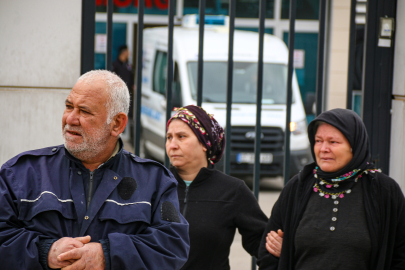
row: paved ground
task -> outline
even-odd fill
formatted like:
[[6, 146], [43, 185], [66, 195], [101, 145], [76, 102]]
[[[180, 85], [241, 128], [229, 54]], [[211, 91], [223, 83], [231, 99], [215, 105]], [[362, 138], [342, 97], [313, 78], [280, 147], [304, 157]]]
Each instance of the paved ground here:
[[[259, 202], [260, 206], [265, 214], [269, 216], [272, 208], [280, 193], [282, 185], [282, 179], [265, 179], [261, 181], [261, 190], [259, 194]], [[241, 237], [237, 230], [235, 236], [234, 241], [231, 247], [230, 261], [230, 265], [232, 270], [251, 270], [251, 256], [243, 249], [241, 241]], [[134, 152], [132, 146], [124, 141], [124, 148], [130, 152]]]

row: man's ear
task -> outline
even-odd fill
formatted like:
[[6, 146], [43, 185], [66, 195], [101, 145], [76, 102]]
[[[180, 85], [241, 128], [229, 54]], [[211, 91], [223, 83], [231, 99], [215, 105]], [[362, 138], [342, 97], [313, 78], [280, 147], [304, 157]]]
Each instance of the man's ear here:
[[123, 132], [126, 126], [128, 121], [128, 117], [125, 113], [121, 112], [116, 115], [111, 123], [112, 127], [111, 134], [112, 136], [117, 137]]

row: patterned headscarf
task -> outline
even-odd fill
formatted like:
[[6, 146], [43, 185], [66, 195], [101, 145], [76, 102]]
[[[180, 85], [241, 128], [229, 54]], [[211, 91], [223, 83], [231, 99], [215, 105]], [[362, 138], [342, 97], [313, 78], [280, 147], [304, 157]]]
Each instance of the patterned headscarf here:
[[174, 119], [179, 119], [186, 123], [196, 135], [198, 139], [204, 146], [207, 150], [207, 155], [208, 161], [212, 164], [218, 162], [221, 158], [224, 150], [225, 144], [224, 131], [223, 129], [214, 118], [213, 115], [208, 114], [205, 110], [200, 107], [192, 105], [190, 105], [183, 107], [173, 109], [176, 111], [175, 115], [168, 120], [167, 127], [168, 129], [170, 122]]

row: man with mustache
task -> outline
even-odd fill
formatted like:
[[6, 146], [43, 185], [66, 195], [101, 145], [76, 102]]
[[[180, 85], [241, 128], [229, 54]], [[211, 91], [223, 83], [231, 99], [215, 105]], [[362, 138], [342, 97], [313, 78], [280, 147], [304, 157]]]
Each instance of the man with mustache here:
[[179, 212], [175, 179], [161, 164], [148, 160], [144, 160], [124, 150], [120, 136], [128, 121], [129, 96], [126, 84], [114, 73], [99, 70], [86, 73], [80, 77], [65, 101], [65, 109], [62, 119], [63, 145], [25, 152], [13, 158], [4, 164], [0, 171], [0, 269], [64, 269], [68, 270], [93, 269], [180, 269], [187, 259], [189, 247], [188, 224]]

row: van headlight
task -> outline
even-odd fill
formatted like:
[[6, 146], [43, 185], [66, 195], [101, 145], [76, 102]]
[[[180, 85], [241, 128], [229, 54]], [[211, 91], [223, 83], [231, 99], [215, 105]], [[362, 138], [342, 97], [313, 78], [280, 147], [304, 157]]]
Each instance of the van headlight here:
[[290, 122], [290, 130], [293, 134], [294, 135], [298, 135], [305, 134], [307, 129], [307, 126], [305, 118], [304, 120], [297, 122]]

